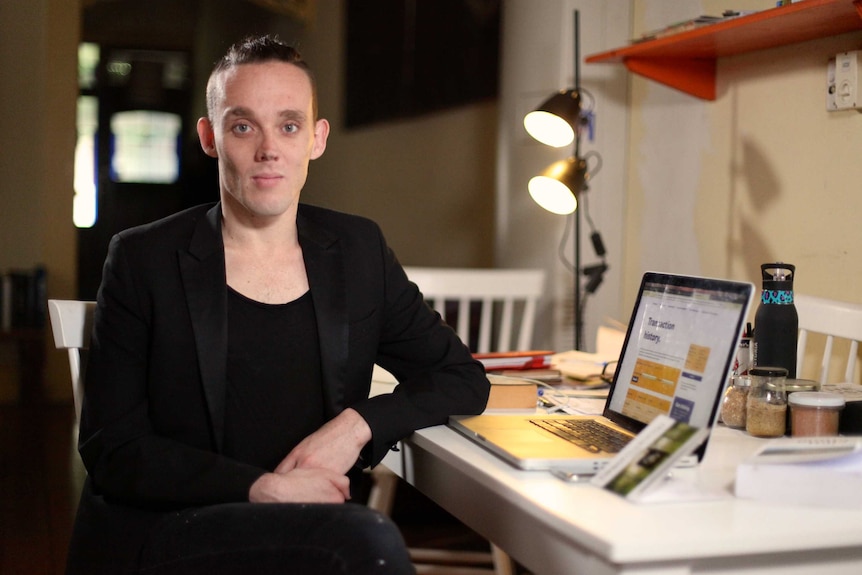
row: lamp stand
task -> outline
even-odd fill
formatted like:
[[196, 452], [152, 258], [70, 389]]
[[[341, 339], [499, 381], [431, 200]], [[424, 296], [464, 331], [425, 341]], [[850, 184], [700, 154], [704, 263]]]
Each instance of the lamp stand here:
[[[579, 351], [582, 347], [583, 323], [581, 304], [581, 261], [580, 246], [581, 240], [580, 236], [581, 212], [582, 208], [580, 207], [573, 212], [573, 219], [574, 253], [573, 257], [574, 265], [573, 275], [574, 283], [573, 303], [574, 323], [574, 349]], [[574, 85], [580, 100], [579, 47], [579, 11], [574, 9], [574, 35], [573, 39], [574, 51]], [[575, 127], [574, 154], [576, 162], [581, 160], [580, 153], [580, 116]], [[581, 190], [577, 190], [578, 196]]]
[[581, 312], [581, 299], [580, 242], [580, 210], [576, 209], [572, 215], [574, 219], [573, 230], [574, 236], [574, 301], [573, 305], [574, 309], [574, 349], [581, 350], [583, 329], [583, 320]]

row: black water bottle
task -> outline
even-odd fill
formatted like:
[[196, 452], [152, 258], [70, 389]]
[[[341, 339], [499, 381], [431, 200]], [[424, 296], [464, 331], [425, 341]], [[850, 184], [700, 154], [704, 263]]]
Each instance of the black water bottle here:
[[795, 265], [777, 262], [761, 265], [763, 284], [761, 300], [755, 316], [754, 339], [754, 366], [784, 367], [788, 372], [787, 378], [794, 379], [796, 374], [798, 325], [798, 317], [793, 295], [793, 281], [795, 273]]

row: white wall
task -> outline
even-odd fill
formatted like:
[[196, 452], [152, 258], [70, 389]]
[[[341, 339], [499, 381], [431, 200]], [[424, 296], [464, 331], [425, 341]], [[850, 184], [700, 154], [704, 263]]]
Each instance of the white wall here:
[[[584, 320], [583, 347], [592, 350], [597, 327], [607, 317], [627, 322], [629, 313], [620, 311], [622, 269], [627, 116], [627, 75], [621, 67], [583, 65], [584, 56], [626, 43], [629, 38], [629, 2], [625, 0], [545, 0], [538, 2], [527, 0], [507, 0], [504, 4], [504, 18], [497, 177], [496, 262], [499, 267], [542, 267], [548, 271], [549, 283], [543, 308], [539, 312], [536, 345], [562, 350], [573, 347], [572, 275], [558, 258], [557, 252], [566, 228], [566, 218], [545, 211], [532, 201], [527, 192], [527, 181], [550, 164], [571, 155], [572, 149], [555, 150], [532, 140], [523, 128], [523, 116], [557, 90], [574, 87], [574, 9], [579, 11], [580, 31], [581, 87], [594, 96], [597, 119], [595, 141], [583, 139], [581, 152], [597, 151], [602, 157], [603, 167], [592, 182], [586, 199], [590, 214], [605, 243], [610, 270], [595, 296], [587, 300]], [[597, 262], [589, 237], [589, 227], [582, 216], [581, 233], [582, 266]], [[564, 245], [566, 256], [572, 262], [573, 242], [570, 238]], [[584, 214], [585, 205], [582, 200], [579, 210]]]

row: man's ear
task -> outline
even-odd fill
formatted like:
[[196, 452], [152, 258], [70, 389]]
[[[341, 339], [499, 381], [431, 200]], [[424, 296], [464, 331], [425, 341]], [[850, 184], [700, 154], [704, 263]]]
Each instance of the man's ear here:
[[313, 160], [319, 158], [324, 153], [330, 129], [329, 122], [325, 119], [320, 119], [315, 122], [314, 136], [315, 134], [312, 150], [310, 157]]
[[197, 123], [197, 130], [201, 146], [204, 152], [209, 156], [216, 158], [218, 157], [215, 145], [215, 137], [211, 122], [205, 117], [200, 117]]

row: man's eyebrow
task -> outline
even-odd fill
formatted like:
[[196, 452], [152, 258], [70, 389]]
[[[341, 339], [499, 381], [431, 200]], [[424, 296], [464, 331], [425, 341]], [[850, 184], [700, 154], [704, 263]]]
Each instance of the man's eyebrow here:
[[[242, 117], [255, 117], [254, 112], [249, 108], [241, 106], [237, 106], [232, 108], [227, 109], [225, 113], [225, 118]], [[281, 119], [302, 121], [306, 120], [307, 114], [300, 110], [290, 109], [285, 109], [278, 114]]]
[[303, 111], [291, 109], [287, 109], [280, 112], [280, 117], [287, 120], [293, 120], [304, 121], [307, 117]]
[[229, 108], [225, 111], [225, 116], [236, 117], [246, 117], [254, 115], [250, 109], [240, 106]]

